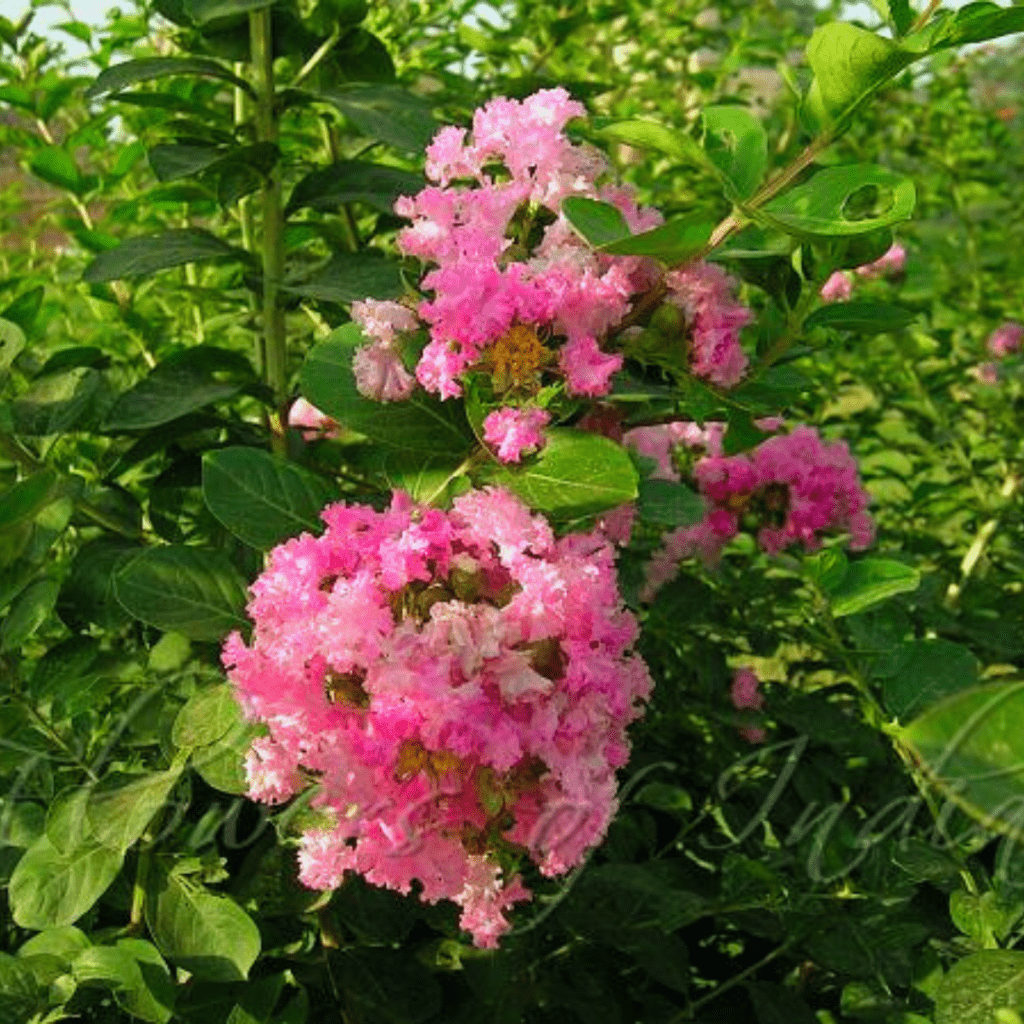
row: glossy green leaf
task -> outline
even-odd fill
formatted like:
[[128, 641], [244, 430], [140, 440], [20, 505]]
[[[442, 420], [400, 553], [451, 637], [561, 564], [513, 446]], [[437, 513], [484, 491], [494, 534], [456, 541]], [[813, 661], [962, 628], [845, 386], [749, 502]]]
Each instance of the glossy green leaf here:
[[535, 459], [521, 468], [503, 466], [488, 473], [488, 482], [507, 488], [533, 509], [560, 519], [572, 519], [607, 511], [636, 498], [638, 490], [637, 473], [625, 449], [604, 437], [594, 434], [563, 428], [548, 430], [546, 446]]
[[831, 609], [833, 617], [841, 617], [862, 611], [899, 593], [913, 591], [920, 585], [920, 574], [918, 570], [895, 560], [879, 558], [863, 558], [850, 563], [837, 585], [827, 590], [831, 603]]
[[994, 1011], [1001, 1008], [1024, 1011], [1024, 952], [1013, 950], [985, 950], [965, 957], [954, 964], [942, 982], [935, 997], [935, 1024], [1001, 1024]]
[[0, 1024], [26, 1024], [30, 1021], [38, 1019], [34, 1015], [46, 1005], [45, 993], [41, 988], [29, 964], [6, 953], [0, 953]]
[[241, 719], [239, 706], [231, 684], [223, 683], [198, 691], [182, 708], [175, 720], [172, 733], [173, 743], [180, 748], [190, 748], [209, 745], [223, 738]]
[[648, 231], [599, 246], [601, 252], [616, 255], [639, 255], [655, 258], [669, 267], [685, 262], [702, 249], [710, 236], [714, 224], [700, 217], [675, 219]]
[[871, 335], [904, 329], [917, 319], [918, 313], [902, 307], [890, 304], [865, 301], [852, 301], [823, 306], [814, 311], [804, 322], [805, 329], [820, 327], [851, 331], [863, 335]]
[[905, 41], [908, 47], [931, 52], [972, 43], [977, 43], [1024, 31], [1024, 10], [1001, 6], [990, 2], [976, 2], [967, 4], [955, 12], [949, 12], [946, 18], [936, 18], [919, 32], [907, 37]]
[[17, 650], [43, 625], [53, 612], [60, 588], [59, 582], [55, 580], [43, 579], [30, 585], [17, 598], [0, 627], [0, 653]]
[[894, 715], [906, 721], [948, 695], [968, 688], [978, 683], [979, 661], [970, 650], [962, 645], [944, 639], [906, 640], [875, 662], [874, 675], [880, 679], [886, 708]]
[[694, 525], [702, 519], [706, 511], [706, 505], [700, 496], [688, 486], [673, 481], [660, 479], [648, 479], [640, 481], [638, 489], [638, 508], [641, 518], [647, 521], [674, 527]]
[[845, 22], [831, 22], [816, 29], [807, 45], [807, 61], [816, 75], [808, 101], [817, 115], [827, 122], [843, 120], [865, 99], [917, 58], [891, 40]]
[[153, 1024], [164, 1024], [171, 1019], [176, 992], [176, 988], [166, 964], [155, 947], [147, 941], [130, 938], [121, 938], [112, 946], [94, 946], [80, 953], [73, 963], [73, 975], [80, 984], [99, 983], [111, 988], [119, 1005], [135, 1017]]
[[191, 759], [192, 766], [209, 786], [219, 791], [236, 795], [243, 795], [248, 791], [249, 785], [245, 765], [245, 759], [251, 747], [253, 738], [260, 734], [260, 726], [243, 721], [239, 711], [238, 719], [226, 735], [209, 745], [194, 750]]
[[334, 253], [325, 264], [303, 279], [286, 283], [283, 287], [284, 291], [310, 299], [339, 303], [349, 303], [367, 298], [396, 299], [402, 294], [403, 286], [399, 264], [393, 260], [366, 253]]
[[443, 403], [417, 390], [409, 400], [382, 404], [365, 398], [357, 391], [352, 366], [352, 359], [355, 349], [366, 342], [357, 325], [350, 323], [338, 328], [330, 337], [313, 348], [307, 357], [300, 374], [300, 391], [312, 404], [348, 428], [389, 446], [415, 451], [459, 453], [468, 451], [474, 442], [461, 411], [454, 402]]
[[624, 120], [601, 126], [597, 130], [597, 134], [606, 139], [641, 149], [649, 149], [671, 157], [682, 163], [696, 164], [715, 170], [715, 165], [710, 162], [705, 152], [696, 141], [689, 136], [675, 131], [658, 123], [644, 120]]
[[403, 490], [415, 501], [429, 502], [439, 506], [446, 506], [456, 495], [469, 486], [468, 478], [457, 473], [464, 462], [464, 453], [427, 452], [411, 452], [377, 446], [360, 454], [358, 465], [361, 470], [381, 476], [389, 489]]
[[6, 371], [11, 365], [13, 361], [25, 346], [26, 340], [22, 329], [16, 324], [6, 319], [0, 318], [0, 373]]
[[354, 83], [322, 92], [321, 98], [331, 103], [345, 115], [360, 132], [367, 136], [404, 151], [415, 152], [422, 150], [430, 141], [437, 129], [428, 104], [418, 97], [396, 85]]
[[21, 927], [37, 930], [72, 924], [90, 909], [111, 884], [121, 867], [123, 854], [95, 842], [73, 847], [63, 854], [44, 836], [29, 848], [18, 862], [9, 884], [9, 895], [13, 920]]
[[59, 495], [58, 475], [51, 469], [43, 469], [15, 484], [0, 496], [0, 530], [6, 530], [32, 519]]
[[297, 182], [291, 193], [286, 210], [287, 214], [306, 207], [332, 210], [346, 203], [362, 202], [385, 214], [392, 213], [395, 200], [401, 195], [415, 195], [427, 184], [421, 176], [401, 169], [359, 160], [347, 160], [311, 172]]
[[1019, 728], [1020, 716], [1024, 710], [1024, 683], [1004, 682], [976, 687], [959, 692], [932, 706], [902, 730], [900, 737], [913, 751], [929, 778], [955, 803], [990, 828], [1018, 838], [1024, 835], [1024, 736]]
[[200, 25], [219, 18], [226, 18], [266, 8], [272, 6], [275, 0], [184, 0], [184, 12]]
[[764, 128], [746, 109], [736, 106], [712, 106], [703, 111], [705, 133], [704, 146], [710, 160], [718, 169], [737, 200], [747, 200], [754, 194], [764, 177], [768, 161], [768, 141]]
[[163, 361], [136, 385], [120, 395], [108, 413], [103, 425], [108, 431], [134, 431], [151, 429], [187, 415], [214, 403], [234, 397], [244, 386], [253, 384], [255, 377], [245, 359], [236, 353], [198, 345]]
[[580, 196], [571, 196], [562, 201], [562, 211], [573, 227], [585, 241], [596, 247], [604, 247], [612, 243], [631, 238], [631, 231], [621, 211], [612, 204]]
[[[878, 165], [846, 165], [822, 169], [806, 183], [790, 189], [760, 209], [778, 225], [797, 234], [832, 236], [844, 236], [864, 233], [908, 219], [912, 215], [916, 201], [915, 187], [910, 179]], [[870, 185], [891, 195], [891, 203], [887, 210], [870, 217], [851, 219], [846, 212], [846, 206], [854, 195]]]
[[202, 980], [225, 982], [245, 980], [260, 951], [260, 934], [253, 920], [230, 898], [213, 894], [194, 881], [175, 874], [161, 873], [153, 880], [145, 906], [146, 921], [157, 945], [163, 955]]
[[250, 85], [216, 61], [199, 57], [154, 57], [130, 60], [109, 67], [100, 73], [93, 84], [86, 91], [86, 98], [91, 99], [110, 93], [115, 93], [135, 84], [165, 77], [180, 76], [203, 76], [221, 79], [252, 94], [253, 90]]
[[96, 284], [129, 277], [147, 276], [159, 271], [194, 262], [215, 259], [247, 259], [247, 254], [199, 228], [169, 230], [160, 234], [132, 238], [96, 256], [83, 273], [82, 277], [87, 283]]
[[167, 771], [144, 773], [110, 772], [91, 788], [86, 807], [86, 816], [92, 835], [96, 840], [113, 849], [124, 853], [141, 837], [150, 822], [163, 805], [181, 773], [181, 764]]
[[246, 585], [244, 580], [224, 554], [217, 550], [175, 545], [147, 549], [119, 568], [114, 577], [114, 590], [119, 601], [134, 617], [164, 630], [174, 630], [194, 640], [218, 640], [231, 630], [245, 626]]
[[33, 936], [18, 949], [18, 956], [46, 955], [55, 956], [70, 966], [71, 962], [83, 951], [90, 948], [91, 944], [89, 939], [81, 930], [74, 926], [62, 926], [47, 929]]
[[203, 456], [202, 487], [205, 504], [222, 524], [247, 544], [266, 550], [303, 531], [322, 532], [323, 524], [319, 515], [325, 505], [339, 497], [338, 489], [330, 482], [278, 457], [255, 448], [235, 447], [210, 451]]
[[74, 158], [65, 150], [58, 146], [47, 146], [34, 151], [28, 168], [34, 175], [47, 183], [80, 196], [89, 189], [89, 181], [80, 171]]

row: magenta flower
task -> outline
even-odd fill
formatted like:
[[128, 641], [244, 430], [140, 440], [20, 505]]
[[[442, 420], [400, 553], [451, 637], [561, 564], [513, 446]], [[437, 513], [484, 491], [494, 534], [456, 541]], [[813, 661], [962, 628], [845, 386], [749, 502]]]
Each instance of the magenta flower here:
[[349, 871], [406, 894], [417, 881], [424, 901], [453, 900], [462, 910], [461, 923], [479, 946], [494, 946], [509, 926], [504, 912], [530, 895], [512, 865], [530, 858], [548, 877], [568, 872], [603, 837], [616, 807], [615, 770], [628, 760], [627, 724], [639, 716], [652, 686], [645, 664], [630, 650], [639, 629], [617, 594], [613, 549], [598, 533], [570, 534], [556, 541], [546, 521], [503, 490], [488, 489], [459, 496], [449, 512], [415, 505], [399, 491], [387, 511], [340, 503], [323, 510], [324, 535], [302, 534], [271, 551], [266, 569], [252, 586], [248, 611], [255, 628], [248, 644], [235, 632], [225, 642], [223, 659], [247, 717], [265, 724], [269, 734], [255, 741], [246, 762], [251, 797], [268, 802], [284, 801], [314, 780], [319, 786], [313, 805], [324, 817], [299, 843], [300, 878], [312, 888], [334, 889]]
[[1024, 326], [1014, 321], [1010, 321], [1003, 324], [992, 333], [986, 343], [987, 351], [996, 358], [1003, 358], [1009, 355], [1017, 353], [1021, 348], [1024, 341]]

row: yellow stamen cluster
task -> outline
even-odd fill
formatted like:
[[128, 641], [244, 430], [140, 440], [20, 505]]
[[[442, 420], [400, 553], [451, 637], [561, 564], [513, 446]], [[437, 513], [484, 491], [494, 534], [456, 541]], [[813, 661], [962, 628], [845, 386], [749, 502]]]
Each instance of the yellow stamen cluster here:
[[495, 392], [500, 394], [512, 390], [534, 389], [539, 386], [541, 370], [550, 362], [551, 354], [540, 339], [534, 329], [518, 323], [491, 345], [484, 355], [482, 362], [483, 367], [491, 372]]

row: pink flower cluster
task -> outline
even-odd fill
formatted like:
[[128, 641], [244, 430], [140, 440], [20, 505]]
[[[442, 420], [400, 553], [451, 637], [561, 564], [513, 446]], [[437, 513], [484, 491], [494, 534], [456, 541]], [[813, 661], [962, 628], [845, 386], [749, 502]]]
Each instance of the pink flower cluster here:
[[[480, 361], [485, 349], [517, 325], [531, 325], [537, 332], [565, 337], [557, 361], [571, 393], [590, 395], [606, 394], [611, 376], [621, 365], [621, 356], [604, 354], [597, 339], [628, 312], [631, 297], [651, 281], [652, 266], [636, 257], [598, 257], [578, 238], [560, 211], [562, 201], [573, 194], [615, 203], [635, 232], [655, 227], [663, 220], [656, 210], [639, 208], [628, 189], [596, 183], [610, 168], [598, 150], [572, 144], [562, 132], [566, 122], [586, 112], [563, 88], [539, 91], [521, 102], [498, 98], [474, 113], [471, 139], [464, 128], [442, 127], [427, 150], [426, 174], [433, 183], [414, 197], [400, 197], [395, 212], [413, 221], [396, 239], [400, 250], [435, 265], [421, 283], [434, 297], [420, 305], [419, 314], [429, 326], [431, 337], [415, 373], [423, 387], [445, 398], [461, 395], [460, 376]], [[539, 240], [531, 251], [524, 237], [531, 223], [541, 230]]]
[[398, 491], [387, 511], [340, 503], [325, 508], [323, 536], [300, 535], [271, 551], [267, 568], [251, 587], [252, 641], [233, 633], [224, 644], [223, 660], [248, 718], [265, 723], [270, 733], [254, 742], [247, 761], [250, 797], [267, 802], [285, 801], [312, 780], [320, 785], [313, 803], [329, 820], [302, 836], [299, 877], [311, 888], [338, 887], [346, 871], [361, 873], [369, 882], [407, 893], [415, 881], [425, 902], [451, 899], [462, 908], [461, 923], [478, 945], [492, 947], [509, 926], [503, 911], [530, 896], [515, 868], [528, 857], [549, 877], [569, 871], [604, 834], [616, 807], [615, 770], [628, 760], [627, 724], [637, 718], [652, 686], [645, 664], [630, 651], [638, 626], [618, 597], [612, 549], [599, 533], [575, 533], [556, 540], [546, 521], [501, 489], [485, 489], [457, 497], [450, 512], [416, 505]]
[[717, 265], [699, 262], [667, 274], [668, 301], [678, 306], [685, 312], [691, 340], [690, 367], [692, 373], [725, 388], [733, 387], [740, 381], [746, 371], [748, 360], [740, 344], [739, 335], [741, 329], [753, 321], [753, 313], [735, 300], [733, 292], [735, 282]]
[[520, 462], [522, 455], [542, 448], [545, 440], [541, 429], [550, 422], [550, 413], [536, 407], [523, 409], [507, 406], [490, 412], [483, 423], [485, 441], [495, 447], [498, 458], [504, 462]]
[[[873, 537], [873, 523], [866, 509], [870, 498], [860, 485], [857, 465], [844, 442], [824, 443], [814, 428], [805, 426], [771, 437], [749, 452], [733, 456], [721, 456], [721, 425], [670, 424], [626, 433], [624, 443], [659, 460], [658, 476], [678, 481], [681, 477], [670, 458], [678, 443], [706, 451], [696, 462], [691, 474], [710, 509], [701, 522], [665, 534], [662, 547], [649, 562], [640, 598], [649, 602], [660, 587], [673, 578], [682, 559], [696, 555], [710, 565], [717, 561], [725, 545], [739, 533], [745, 519], [753, 518], [759, 545], [767, 553], [776, 553], [797, 542], [812, 550], [820, 544], [820, 534], [830, 530], [849, 531], [851, 549], [868, 547]], [[777, 429], [778, 423], [765, 421], [762, 429]]]
[[821, 298], [826, 302], [848, 301], [852, 295], [854, 279], [853, 274], [867, 280], [883, 277], [894, 277], [904, 273], [907, 256], [905, 248], [898, 243], [894, 243], [881, 257], [871, 263], [857, 267], [852, 273], [845, 271], [835, 271], [822, 286], [819, 293]]

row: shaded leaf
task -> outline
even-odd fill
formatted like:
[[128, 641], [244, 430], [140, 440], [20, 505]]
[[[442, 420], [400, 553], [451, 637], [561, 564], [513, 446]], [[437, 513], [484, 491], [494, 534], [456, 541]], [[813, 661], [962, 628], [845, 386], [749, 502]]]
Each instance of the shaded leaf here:
[[321, 97], [339, 109], [362, 134], [402, 150], [415, 152], [423, 149], [432, 139], [437, 127], [427, 103], [398, 86], [387, 84], [354, 84], [323, 91]]
[[248, 260], [248, 254], [222, 241], [206, 231], [195, 228], [169, 230], [160, 234], [133, 238], [99, 254], [84, 271], [82, 277], [87, 283], [97, 284], [127, 277], [146, 276], [162, 270], [198, 261], [222, 258]]
[[403, 288], [399, 264], [395, 261], [364, 253], [335, 253], [325, 264], [301, 281], [287, 283], [281, 290], [310, 299], [340, 303], [360, 301], [366, 298], [393, 299], [401, 295]]
[[401, 169], [359, 160], [347, 160], [310, 172], [295, 185], [287, 204], [286, 215], [305, 207], [320, 209], [333, 209], [348, 202], [362, 202], [385, 214], [392, 213], [395, 200], [401, 195], [415, 195], [427, 184], [421, 176]]
[[219, 78], [254, 95], [250, 85], [216, 61], [198, 57], [155, 57], [131, 60], [109, 67], [100, 73], [93, 84], [86, 90], [85, 97], [91, 99], [109, 93], [116, 93], [131, 85], [164, 77], [191, 75]]
[[851, 331], [864, 335], [870, 335], [903, 329], [917, 319], [918, 313], [902, 307], [890, 304], [865, 301], [852, 301], [823, 306], [812, 312], [804, 322], [805, 329], [820, 327]]

